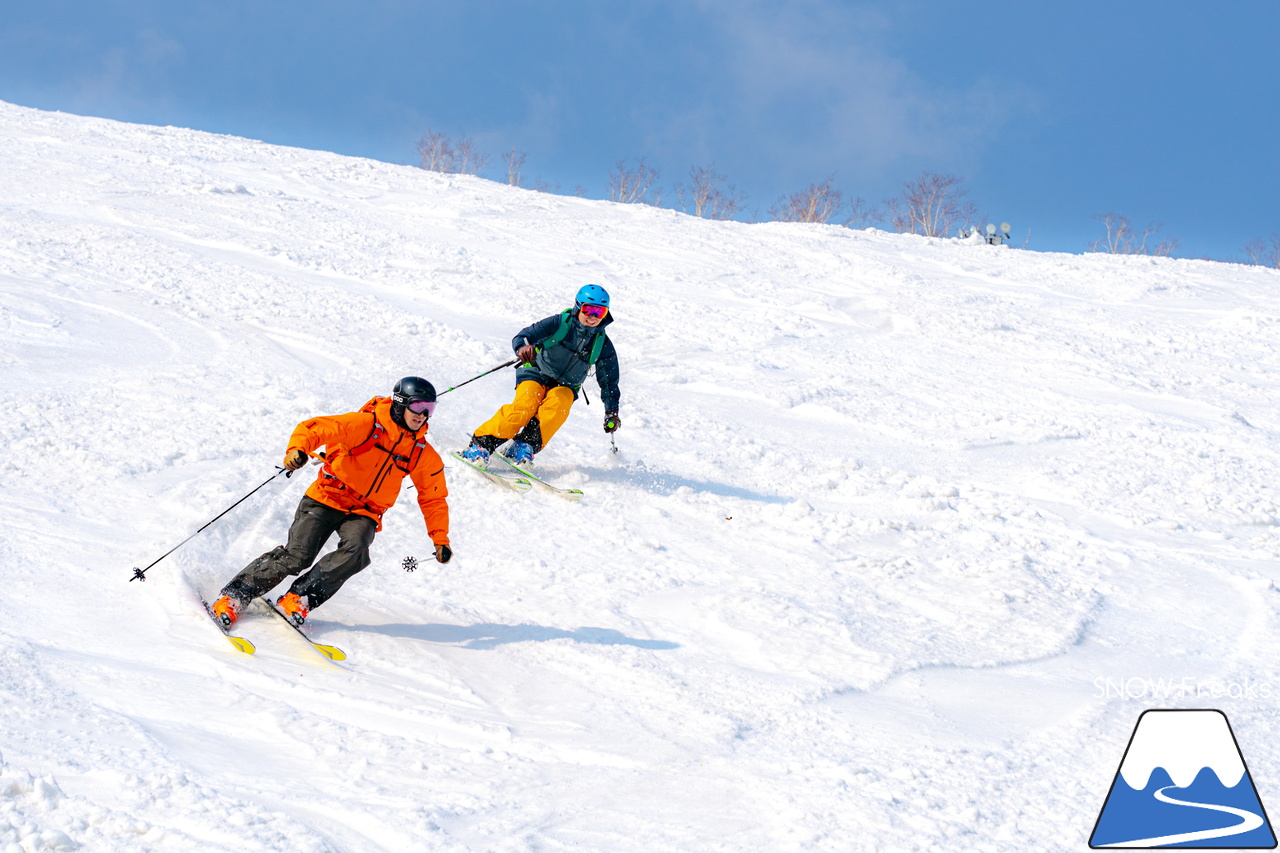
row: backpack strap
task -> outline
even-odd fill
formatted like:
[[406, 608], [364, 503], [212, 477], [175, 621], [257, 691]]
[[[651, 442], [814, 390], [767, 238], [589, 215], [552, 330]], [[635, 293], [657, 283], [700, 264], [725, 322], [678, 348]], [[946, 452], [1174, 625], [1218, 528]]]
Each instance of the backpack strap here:
[[560, 344], [567, 335], [570, 328], [572, 309], [565, 309], [560, 316], [560, 324], [555, 332], [540, 344], [540, 349], [545, 349]]
[[407, 470], [411, 472], [415, 469], [419, 459], [426, 445], [425, 437], [420, 437], [415, 443], [409, 455]]
[[[380, 444], [387, 431], [377, 419], [375, 414], [372, 428], [368, 437], [358, 445], [347, 450], [348, 456], [358, 456], [375, 448], [379, 448], [390, 454], [390, 450]], [[393, 455], [394, 462], [406, 472], [411, 472], [415, 467], [426, 445], [425, 430], [422, 435], [417, 438], [408, 455]], [[375, 397], [360, 411], [372, 413], [375, 407], [386, 398]]]
[[351, 456], [358, 456], [373, 449], [386, 433], [386, 430], [378, 420], [375, 411], [376, 406], [387, 398], [375, 396], [358, 411], [373, 415], [373, 421], [369, 436], [359, 444], [347, 450], [347, 454]]
[[358, 445], [352, 447], [347, 450], [347, 455], [352, 456], [358, 456], [373, 449], [385, 434], [386, 430], [377, 420], [375, 415], [373, 425], [368, 437]]
[[600, 355], [606, 339], [606, 332], [600, 331], [596, 336], [589, 358], [589, 365], [594, 366]]
[[[560, 314], [560, 324], [555, 332], [541, 343], [540, 348], [545, 349], [560, 344], [568, 334], [571, 326], [572, 309], [567, 309]], [[600, 356], [607, 334], [602, 330], [596, 334], [591, 351], [588, 358], [588, 365], [593, 366]]]

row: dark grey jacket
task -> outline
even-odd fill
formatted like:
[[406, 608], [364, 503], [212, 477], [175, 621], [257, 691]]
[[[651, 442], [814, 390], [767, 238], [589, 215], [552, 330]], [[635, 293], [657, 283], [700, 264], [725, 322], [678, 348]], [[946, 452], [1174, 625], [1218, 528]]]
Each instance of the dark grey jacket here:
[[[597, 336], [605, 334], [605, 328], [614, 321], [612, 310], [598, 327], [592, 328], [580, 324], [576, 314], [571, 315], [569, 331], [559, 344], [544, 349], [540, 346], [560, 328], [561, 315], [557, 314], [534, 323], [518, 332], [512, 342], [513, 352], [528, 343], [539, 348], [533, 364], [522, 364], [517, 368], [516, 383], [528, 380], [536, 381], [547, 387], [568, 386], [576, 393], [588, 374], [590, 354]], [[602, 400], [607, 412], [618, 412], [620, 396], [619, 385], [619, 366], [616, 351], [607, 335], [595, 367]]]

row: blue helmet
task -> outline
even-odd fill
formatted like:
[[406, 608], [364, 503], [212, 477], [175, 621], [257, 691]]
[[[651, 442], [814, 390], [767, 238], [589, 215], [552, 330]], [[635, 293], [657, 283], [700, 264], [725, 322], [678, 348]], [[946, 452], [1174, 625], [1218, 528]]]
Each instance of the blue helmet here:
[[588, 304], [609, 307], [610, 299], [608, 292], [601, 286], [594, 284], [588, 284], [579, 289], [576, 295], [576, 303], [579, 305]]

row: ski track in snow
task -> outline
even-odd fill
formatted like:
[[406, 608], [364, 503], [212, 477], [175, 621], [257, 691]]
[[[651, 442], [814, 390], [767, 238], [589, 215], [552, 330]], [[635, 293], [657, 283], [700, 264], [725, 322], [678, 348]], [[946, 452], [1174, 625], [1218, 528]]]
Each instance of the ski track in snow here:
[[[668, 211], [546, 195], [473, 179], [178, 129], [130, 125], [0, 105], [5, 170], [0, 173], [0, 508], [0, 850], [497, 851], [1082, 850], [1137, 715], [1148, 706], [1220, 707], [1230, 715], [1264, 800], [1278, 792], [1274, 703], [1246, 697], [1156, 699], [1099, 695], [1098, 679], [1160, 678], [1280, 686], [1277, 676], [1277, 366], [1280, 272], [1200, 261], [1040, 253], [834, 227], [706, 222]], [[581, 503], [504, 492], [453, 465], [449, 472], [455, 560], [437, 566], [408, 488], [374, 546], [374, 564], [312, 618], [311, 632], [350, 656], [330, 666], [263, 612], [242, 622], [260, 653], [243, 657], [218, 638], [197, 601], [282, 538], [308, 475], [273, 483], [133, 584], [128, 578], [270, 475], [293, 425], [311, 414], [350, 411], [412, 372], [446, 388], [507, 359], [514, 331], [559, 309], [588, 280], [613, 293], [623, 389], [621, 455], [610, 454], [595, 382], [538, 464], [540, 477], [588, 493]], [[512, 392], [505, 372], [443, 396], [429, 435], [441, 452], [453, 449]]]

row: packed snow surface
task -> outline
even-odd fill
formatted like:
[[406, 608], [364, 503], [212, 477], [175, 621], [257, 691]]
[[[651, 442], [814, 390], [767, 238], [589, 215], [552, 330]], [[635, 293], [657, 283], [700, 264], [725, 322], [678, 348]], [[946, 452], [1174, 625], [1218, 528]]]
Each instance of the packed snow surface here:
[[[1263, 801], [1280, 811], [1280, 632], [1277, 628], [1280, 528], [1280, 271], [1199, 261], [1063, 254], [813, 225], [703, 221], [667, 210], [561, 197], [458, 176], [184, 130], [124, 124], [0, 105], [0, 851], [746, 851], [1083, 850], [1140, 712], [1151, 707], [1217, 707], [1227, 714]], [[506, 491], [450, 463], [453, 562], [436, 564], [409, 486], [387, 518], [370, 566], [311, 617], [310, 633], [350, 655], [331, 665], [265, 611], [249, 611], [241, 626], [259, 654], [237, 653], [205, 618], [199, 600], [282, 538], [309, 477], [277, 478], [133, 583], [129, 578], [274, 474], [293, 425], [310, 415], [349, 412], [412, 373], [448, 388], [505, 361], [517, 329], [563, 309], [589, 281], [612, 292], [623, 399], [614, 454], [594, 381], [537, 464], [542, 477], [587, 493], [580, 503]], [[438, 450], [453, 450], [513, 392], [509, 369], [442, 396], [429, 433]]]

